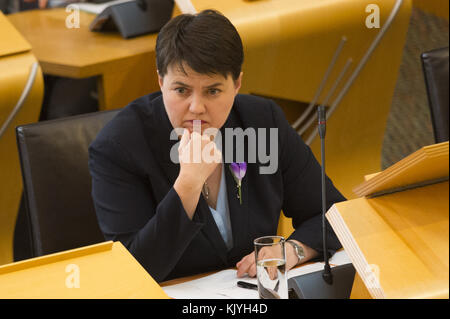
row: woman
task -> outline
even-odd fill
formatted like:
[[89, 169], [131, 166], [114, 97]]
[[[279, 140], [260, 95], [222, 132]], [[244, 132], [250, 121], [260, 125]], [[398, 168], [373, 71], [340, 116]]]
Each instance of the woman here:
[[[171, 20], [159, 33], [156, 48], [157, 69], [161, 91], [140, 98], [125, 107], [99, 134], [90, 147], [89, 165], [92, 177], [92, 193], [100, 227], [107, 240], [121, 241], [157, 282], [177, 277], [237, 266], [237, 276], [256, 275], [253, 241], [257, 237], [276, 234], [280, 211], [292, 218], [295, 230], [286, 245], [287, 269], [322, 255], [320, 167], [309, 149], [287, 122], [280, 108], [272, 101], [253, 96], [238, 94], [242, 80], [243, 47], [238, 33], [230, 21], [217, 12], [208, 10], [195, 15], [181, 15]], [[247, 136], [244, 144], [223, 149], [218, 146], [220, 141], [227, 143], [227, 130], [254, 132], [258, 145]], [[251, 151], [267, 146], [277, 163], [275, 171], [262, 175], [261, 169], [267, 161], [252, 160]], [[238, 188], [239, 176], [234, 176], [230, 166], [243, 147], [245, 152], [246, 172]], [[327, 178], [328, 207], [344, 199]], [[329, 226], [328, 241], [331, 254], [342, 246]], [[213, 160], [193, 160], [196, 147]], [[218, 128], [213, 138], [203, 133]], [[180, 142], [173, 134], [175, 127], [181, 136]], [[174, 149], [179, 158], [174, 160]], [[271, 144], [275, 137], [276, 145]]]

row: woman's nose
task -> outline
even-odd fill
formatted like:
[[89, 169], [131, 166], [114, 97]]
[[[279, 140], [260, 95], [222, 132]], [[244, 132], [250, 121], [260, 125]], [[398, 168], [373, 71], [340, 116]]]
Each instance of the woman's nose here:
[[201, 114], [205, 112], [206, 110], [205, 105], [201, 97], [195, 96], [193, 96], [189, 108], [190, 112], [197, 114]]

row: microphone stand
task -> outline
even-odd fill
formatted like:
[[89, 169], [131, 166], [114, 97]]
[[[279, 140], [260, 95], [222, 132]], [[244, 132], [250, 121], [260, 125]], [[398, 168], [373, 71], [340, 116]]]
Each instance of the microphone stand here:
[[324, 269], [290, 278], [288, 281], [289, 295], [291, 299], [345, 299], [350, 297], [355, 274], [355, 269], [351, 263], [334, 266], [332, 271], [329, 263], [327, 237], [327, 228], [325, 215], [327, 206], [326, 193], [325, 156], [326, 111], [325, 106], [321, 104], [318, 108], [318, 129], [321, 141], [321, 155], [322, 163], [321, 167], [322, 219], [323, 246], [324, 262], [325, 262]]
[[318, 108], [318, 129], [321, 142], [321, 183], [322, 205], [322, 225], [323, 241], [323, 245], [324, 263], [325, 261], [324, 270], [322, 276], [324, 280], [327, 284], [332, 285], [333, 281], [333, 277], [330, 266], [329, 261], [327, 247], [327, 231], [325, 213], [326, 215], [326, 196], [325, 163], [325, 145], [326, 123], [326, 110], [324, 105], [320, 105]]

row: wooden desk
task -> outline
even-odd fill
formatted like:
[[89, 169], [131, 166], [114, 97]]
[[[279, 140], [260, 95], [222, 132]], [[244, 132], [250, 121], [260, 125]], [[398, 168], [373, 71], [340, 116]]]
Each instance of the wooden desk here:
[[162, 289], [120, 242], [109, 241], [101, 243], [38, 257], [6, 265], [0, 266], [0, 299], [6, 299], [89, 299], [167, 299], [168, 297]]
[[[0, 265], [13, 262], [13, 252], [14, 232], [22, 189], [22, 178], [17, 147], [15, 128], [20, 125], [37, 121], [40, 113], [44, 91], [44, 83], [41, 68], [38, 68], [33, 84], [19, 112], [15, 115], [4, 133], [0, 138]], [[2, 127], [14, 109], [21, 97], [27, 82], [31, 74], [32, 67], [37, 61], [31, 50], [30, 44], [17, 32], [0, 10], [0, 127]]]
[[101, 110], [122, 107], [137, 97], [159, 90], [156, 73], [155, 54], [156, 34], [147, 35], [128, 40], [124, 40], [118, 33], [103, 34], [89, 31], [89, 25], [96, 15], [80, 12], [80, 28], [67, 29], [64, 22], [69, 14], [62, 8], [47, 10], [35, 10], [22, 12], [9, 15], [9, 19], [12, 23], [30, 43], [37, 58], [45, 74], [73, 78], [83, 78], [98, 76], [99, 102]]

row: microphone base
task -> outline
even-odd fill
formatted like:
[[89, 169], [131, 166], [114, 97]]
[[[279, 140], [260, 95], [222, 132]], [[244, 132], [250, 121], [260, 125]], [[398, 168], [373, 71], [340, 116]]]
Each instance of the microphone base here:
[[333, 277], [333, 282], [331, 285], [325, 282], [322, 276], [323, 274], [323, 270], [318, 271], [294, 277], [288, 279], [289, 299], [349, 299], [351, 292], [355, 275], [355, 267], [350, 263], [333, 267], [331, 269]]

